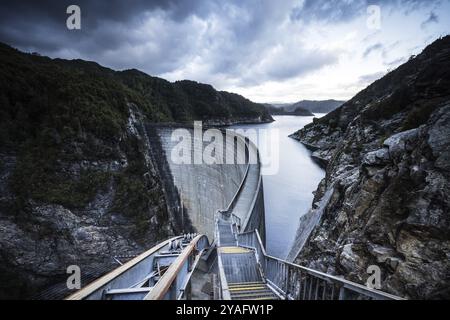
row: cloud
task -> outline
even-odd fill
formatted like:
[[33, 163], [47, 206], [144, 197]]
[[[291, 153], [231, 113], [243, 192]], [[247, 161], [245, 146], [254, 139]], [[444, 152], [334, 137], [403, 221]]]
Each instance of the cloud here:
[[373, 52], [379, 51], [384, 49], [383, 44], [379, 43], [375, 43], [377, 44], [372, 45], [367, 48], [366, 49], [363, 54], [363, 57], [366, 58]]
[[360, 76], [358, 80], [358, 85], [362, 86], [366, 86], [383, 77], [386, 73], [387, 72], [375, 72], [377, 73], [368, 74]]
[[283, 44], [274, 48], [269, 52], [259, 61], [254, 61], [249, 63], [246, 69], [247, 70], [243, 77], [239, 79], [239, 84], [243, 86], [253, 85], [257, 85], [267, 81], [286, 81], [309, 73], [320, 69], [326, 66], [335, 64], [338, 60], [338, 56], [336, 52], [325, 51], [318, 49], [310, 49], [303, 45]]
[[393, 68], [397, 67], [402, 64], [406, 62], [407, 60], [407, 58], [403, 57], [396, 59], [392, 61], [386, 62], [386, 64], [390, 69]]
[[437, 14], [436, 14], [432, 11], [431, 11], [428, 18], [423, 22], [422, 21], [421, 27], [422, 29], [426, 28], [429, 24], [437, 23], [439, 22], [439, 18]]
[[290, 15], [290, 19], [304, 22], [319, 21], [326, 23], [336, 23], [345, 22], [367, 13], [368, 6], [373, 5], [381, 6], [382, 11], [396, 10], [400, 10], [406, 13], [409, 13], [437, 2], [436, 0], [304, 0], [294, 7]]
[[[345, 37], [354, 31], [345, 28], [367, 14], [366, 9], [369, 4], [380, 4], [384, 13], [397, 9], [404, 11], [419, 10], [428, 13], [430, 4], [437, 1], [413, 0], [279, 0], [127, 0], [78, 0], [74, 2], [70, 0], [22, 0], [8, 3], [0, 1], [0, 40], [25, 51], [36, 52], [53, 57], [76, 58], [96, 61], [106, 66], [116, 69], [136, 68], [153, 75], [164, 77], [170, 80], [189, 79], [210, 83], [219, 89], [259, 87], [265, 84], [278, 86], [312, 77], [342, 62], [343, 57], [351, 59], [363, 52], [365, 57], [378, 50], [390, 51], [389, 43], [394, 43], [396, 39], [382, 40], [383, 31], [369, 37], [366, 43], [373, 44], [365, 49], [363, 43], [348, 42]], [[82, 30], [70, 32], [66, 27], [66, 7], [74, 3], [80, 6], [82, 14]], [[337, 81], [342, 78], [342, 73], [331, 77]], [[430, 23], [437, 19], [430, 16]], [[441, 13], [433, 7], [432, 12]]]

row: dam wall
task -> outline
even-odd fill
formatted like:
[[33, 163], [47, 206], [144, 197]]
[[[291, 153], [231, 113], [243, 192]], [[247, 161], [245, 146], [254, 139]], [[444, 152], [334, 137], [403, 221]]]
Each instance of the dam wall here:
[[[220, 130], [223, 140], [223, 153], [214, 153], [215, 163], [208, 164], [203, 161], [199, 163], [181, 164], [174, 157], [174, 150], [180, 141], [175, 138], [173, 132], [178, 128], [160, 127], [157, 131], [173, 179], [173, 183], [177, 190], [182, 208], [181, 213], [184, 219], [189, 219], [196, 231], [207, 235], [210, 240], [214, 238], [215, 215], [217, 211], [224, 210], [234, 214], [241, 220], [241, 231], [250, 231], [258, 228], [264, 239], [265, 231], [263, 186], [260, 170], [259, 154], [255, 145], [237, 134], [231, 139], [227, 139], [224, 130]], [[205, 142], [202, 135], [195, 135], [193, 128], [182, 128], [191, 139], [190, 143], [191, 159], [195, 159], [195, 153], [202, 154], [206, 147], [212, 143], [209, 141]], [[231, 164], [225, 160], [226, 155], [231, 156], [233, 160]], [[257, 159], [257, 161], [249, 163], [249, 159]]]

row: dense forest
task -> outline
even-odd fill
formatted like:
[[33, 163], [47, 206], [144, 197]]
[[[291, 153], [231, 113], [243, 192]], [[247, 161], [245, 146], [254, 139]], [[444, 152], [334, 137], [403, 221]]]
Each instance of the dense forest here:
[[272, 120], [264, 106], [250, 101], [238, 95], [226, 92], [218, 92], [212, 86], [191, 81], [180, 81], [173, 83], [146, 74], [137, 70], [129, 70], [117, 72], [94, 63], [80, 60], [72, 60], [52, 59], [35, 54], [24, 54], [4, 44], [0, 44], [0, 119], [1, 123], [0, 146], [15, 145], [50, 128], [57, 131], [63, 137], [81, 129], [101, 137], [111, 137], [118, 133], [125, 124], [128, 114], [127, 102], [136, 104], [150, 122], [183, 122], [195, 120], [219, 120], [230, 121], [244, 119], [266, 121]]

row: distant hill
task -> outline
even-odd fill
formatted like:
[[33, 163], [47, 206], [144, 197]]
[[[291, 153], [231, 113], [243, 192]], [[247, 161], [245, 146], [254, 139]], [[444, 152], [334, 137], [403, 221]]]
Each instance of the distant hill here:
[[345, 103], [345, 101], [329, 100], [318, 101], [308, 100], [303, 100], [284, 108], [288, 111], [292, 111], [295, 110], [300, 107], [301, 108], [308, 110], [313, 113], [328, 113], [336, 109]]
[[271, 115], [281, 115], [302, 116], [313, 116], [315, 115], [308, 110], [307, 110], [301, 107], [293, 108], [291, 110], [287, 110], [287, 108], [285, 107], [277, 107], [273, 105], [267, 104], [265, 104], [266, 107], [270, 114]]

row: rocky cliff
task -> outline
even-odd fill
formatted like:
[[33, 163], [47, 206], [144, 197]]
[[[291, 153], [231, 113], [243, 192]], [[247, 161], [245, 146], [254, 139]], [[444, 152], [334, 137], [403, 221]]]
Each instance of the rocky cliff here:
[[[115, 144], [99, 140], [95, 142], [99, 150], [90, 154], [83, 150], [83, 144], [69, 146], [78, 150], [72, 150], [78, 159], [68, 159], [62, 154], [70, 150], [61, 150], [61, 154], [42, 154], [39, 146], [28, 155], [24, 156], [22, 151], [0, 153], [0, 298], [24, 298], [37, 295], [42, 298], [61, 298], [66, 291], [57, 286], [46, 295], [40, 291], [60, 282], [65, 282], [67, 266], [77, 265], [81, 268], [82, 279], [90, 280], [117, 266], [113, 258], [137, 255], [160, 240], [181, 232], [182, 227], [177, 219], [177, 212], [168, 201], [159, 173], [150, 156], [153, 152], [140, 118], [131, 104], [129, 125]], [[99, 152], [108, 147], [111, 156], [103, 157]], [[29, 163], [28, 157], [33, 157], [33, 161]]]
[[378, 265], [382, 272], [382, 289], [407, 298], [450, 298], [450, 292], [450, 180], [450, 36], [438, 40], [408, 62], [371, 85], [335, 111], [309, 125], [292, 136], [314, 151], [313, 156], [326, 167], [326, 176], [317, 189], [312, 210], [302, 220], [296, 243], [291, 255], [297, 263], [345, 277], [364, 284], [368, 276], [367, 269], [369, 265]]
[[[181, 223], [179, 215], [180, 202], [155, 131], [149, 123], [174, 122], [187, 122], [196, 119], [216, 124], [255, 121], [272, 121], [264, 107], [237, 95], [216, 91], [211, 86], [188, 81], [173, 83], [133, 70], [117, 72], [87, 61], [51, 59], [34, 54], [25, 54], [0, 43], [0, 298], [29, 298], [56, 283], [65, 283], [67, 266], [75, 265], [81, 266], [82, 279], [94, 278], [116, 266], [114, 257], [136, 255], [151, 247], [157, 242], [178, 233], [194, 231], [187, 217]], [[61, 298], [64, 290], [58, 287], [41, 298]]]

